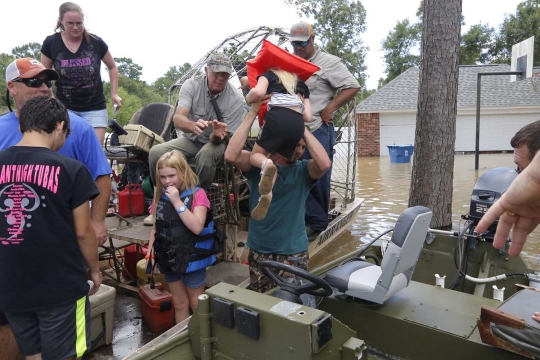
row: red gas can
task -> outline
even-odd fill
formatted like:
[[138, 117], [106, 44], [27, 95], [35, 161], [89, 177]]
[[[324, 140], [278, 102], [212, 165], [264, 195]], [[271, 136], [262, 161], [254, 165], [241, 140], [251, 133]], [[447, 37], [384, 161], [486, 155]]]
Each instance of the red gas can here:
[[[123, 190], [117, 192], [118, 198], [118, 214], [123, 217], [144, 215], [144, 194], [140, 184], [132, 184], [134, 185], [129, 185]], [[131, 194], [132, 210], [130, 213], [130, 196]]]
[[166, 291], [162, 291], [164, 286], [160, 283], [155, 283], [155, 288], [151, 289], [150, 284], [143, 285], [139, 289], [139, 293], [141, 308], [142, 318], [145, 324], [155, 333], [170, 329], [175, 323], [175, 316], [172, 295]]
[[[133, 244], [135, 245], [130, 245], [124, 248], [124, 266], [131, 276], [136, 279], [137, 277], [137, 265], [138, 261], [144, 258], [146, 254], [148, 249], [148, 245], [143, 245], [141, 246]], [[129, 279], [127, 272], [123, 268], [122, 273], [123, 277]]]

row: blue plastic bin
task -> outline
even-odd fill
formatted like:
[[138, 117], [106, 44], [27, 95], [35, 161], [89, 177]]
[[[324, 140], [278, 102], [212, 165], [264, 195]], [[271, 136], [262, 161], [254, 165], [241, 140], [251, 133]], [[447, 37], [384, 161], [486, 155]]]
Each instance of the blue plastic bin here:
[[411, 156], [414, 152], [414, 145], [410, 144], [408, 145], [389, 145], [387, 146], [389, 150], [390, 158], [392, 163], [406, 163], [410, 162]]

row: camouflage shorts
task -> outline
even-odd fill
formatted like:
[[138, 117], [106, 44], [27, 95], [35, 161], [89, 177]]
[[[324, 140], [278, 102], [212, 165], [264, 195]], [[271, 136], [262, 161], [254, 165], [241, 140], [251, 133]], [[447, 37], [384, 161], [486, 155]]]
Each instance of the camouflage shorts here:
[[[309, 260], [308, 252], [306, 251], [299, 253], [290, 255], [268, 254], [262, 254], [250, 249], [248, 257], [250, 276], [250, 282], [249, 289], [260, 293], [264, 293], [278, 285], [259, 268], [259, 263], [266, 260], [281, 262], [289, 264], [288, 257], [296, 257], [301, 259], [301, 268], [309, 272], [309, 268], [308, 264]], [[275, 272], [279, 275], [284, 276], [279, 272]]]

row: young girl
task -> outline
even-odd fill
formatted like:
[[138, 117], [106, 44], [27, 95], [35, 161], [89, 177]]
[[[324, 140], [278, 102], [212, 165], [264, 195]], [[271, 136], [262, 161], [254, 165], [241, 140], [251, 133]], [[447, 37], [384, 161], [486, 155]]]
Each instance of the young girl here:
[[181, 152], [174, 150], [161, 156], [156, 165], [156, 172], [159, 176], [154, 199], [154, 211], [155, 223], [150, 236], [149, 249], [154, 249], [156, 262], [168, 285], [173, 298], [177, 323], [189, 317], [189, 307], [193, 310], [197, 307], [199, 294], [203, 294], [206, 274], [206, 267], [216, 261], [215, 252], [210, 254], [214, 248], [214, 225], [210, 211], [210, 203], [204, 190], [195, 186], [199, 180], [187, 163], [186, 159]]
[[271, 93], [270, 101], [267, 105], [268, 111], [265, 116], [265, 122], [260, 135], [254, 146], [250, 159], [251, 165], [261, 169], [261, 179], [259, 185], [259, 190], [261, 197], [257, 206], [252, 212], [252, 217], [256, 220], [263, 220], [271, 203], [272, 190], [277, 174], [277, 169], [269, 155], [277, 153], [287, 159], [292, 158], [296, 146], [303, 136], [305, 128], [304, 122], [311, 122], [312, 114], [309, 99], [309, 90], [304, 82], [299, 79], [296, 74], [279, 69], [271, 69], [257, 78], [257, 85], [246, 95], [246, 100], [249, 104], [263, 99]]

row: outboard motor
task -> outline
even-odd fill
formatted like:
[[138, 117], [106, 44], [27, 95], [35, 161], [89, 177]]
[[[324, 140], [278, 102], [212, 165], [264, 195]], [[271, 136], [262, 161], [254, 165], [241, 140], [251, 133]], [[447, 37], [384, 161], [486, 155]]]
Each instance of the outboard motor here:
[[[502, 195], [508, 188], [512, 182], [518, 175], [517, 170], [510, 168], [498, 167], [490, 170], [481, 176], [476, 183], [471, 196], [471, 201], [469, 214], [463, 218], [473, 221], [475, 227], [481, 218], [487, 211]], [[487, 240], [492, 241], [495, 233], [498, 222], [498, 218], [489, 228], [487, 232], [483, 237]]]

